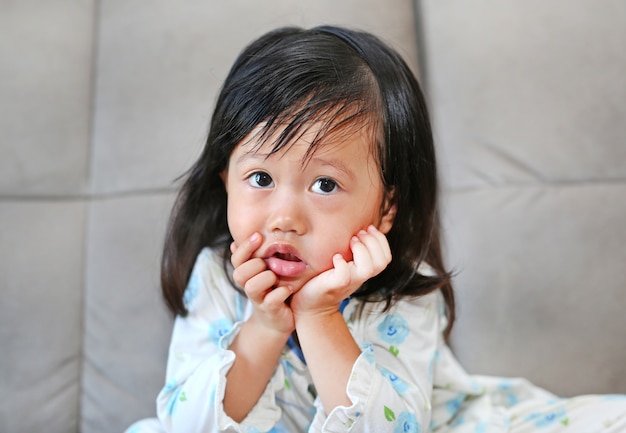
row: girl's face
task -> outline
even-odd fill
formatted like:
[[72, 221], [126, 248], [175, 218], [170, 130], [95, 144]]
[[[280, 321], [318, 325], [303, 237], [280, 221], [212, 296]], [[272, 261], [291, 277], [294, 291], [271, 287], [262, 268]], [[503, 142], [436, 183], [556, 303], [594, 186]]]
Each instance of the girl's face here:
[[263, 236], [263, 243], [252, 256], [263, 259], [278, 278], [277, 286], [290, 284], [297, 291], [311, 278], [332, 267], [332, 256], [338, 252], [348, 261], [352, 259], [349, 243], [352, 236], [372, 224], [385, 234], [391, 229], [395, 208], [382, 211], [387, 205], [378, 163], [372, 154], [372, 134], [364, 127], [353, 132], [331, 136], [305, 161], [305, 153], [319, 129], [313, 125], [307, 132], [290, 146], [268, 156], [272, 147], [271, 138], [261, 145], [256, 138], [257, 129], [236, 146], [222, 175], [228, 195], [228, 226], [235, 243], [239, 245], [257, 231]]

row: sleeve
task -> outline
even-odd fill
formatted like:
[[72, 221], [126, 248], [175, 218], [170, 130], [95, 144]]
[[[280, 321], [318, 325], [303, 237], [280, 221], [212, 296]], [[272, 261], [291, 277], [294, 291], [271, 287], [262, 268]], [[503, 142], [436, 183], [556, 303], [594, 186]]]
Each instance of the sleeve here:
[[217, 432], [246, 432], [271, 430], [281, 416], [281, 412], [275, 401], [275, 394], [284, 384], [283, 370], [278, 367], [260, 399], [246, 418], [239, 425], [224, 412], [223, 405], [227, 373], [235, 360], [235, 353], [228, 349], [243, 323], [251, 314], [251, 306], [244, 297], [230, 286], [219, 259], [212, 250], [206, 249], [200, 253], [192, 271], [184, 296], [184, 301], [189, 313], [186, 317], [176, 317], [167, 361], [166, 384], [157, 397], [157, 414], [166, 431], [170, 433]]
[[433, 387], [433, 369], [446, 320], [440, 316], [440, 296], [437, 292], [419, 298], [399, 301], [390, 311], [382, 313], [380, 304], [360, 304], [353, 300], [343, 313], [355, 340], [361, 345], [362, 353], [355, 363], [347, 387], [347, 394], [352, 403], [349, 407], [339, 406], [326, 415], [320, 403], [316, 400], [317, 412], [312, 424], [311, 432], [353, 432], [380, 431], [416, 433], [429, 431], [431, 412], [431, 399]]

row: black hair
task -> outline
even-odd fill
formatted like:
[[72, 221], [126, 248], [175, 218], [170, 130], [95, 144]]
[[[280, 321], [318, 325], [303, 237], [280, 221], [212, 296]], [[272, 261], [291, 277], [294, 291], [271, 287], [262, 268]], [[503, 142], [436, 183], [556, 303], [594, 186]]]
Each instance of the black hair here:
[[[306, 30], [298, 28], [283, 28], [272, 31], [255, 40], [240, 53], [223, 84], [211, 121], [208, 137], [202, 154], [187, 174], [172, 211], [163, 252], [161, 277], [163, 294], [167, 305], [174, 314], [187, 314], [183, 296], [194, 262], [200, 250], [206, 246], [222, 250], [226, 265], [230, 252], [228, 247], [232, 240], [227, 223], [227, 195], [220, 174], [227, 167], [230, 156], [237, 144], [261, 125], [261, 138], [266, 140], [278, 133], [279, 138], [273, 141], [273, 153], [291, 144], [313, 123], [323, 122], [322, 133], [310, 146], [309, 154], [315, 151], [325, 135], [354, 124], [371, 127], [372, 132], [372, 148], [381, 168], [381, 179], [389, 199], [396, 209], [393, 225], [387, 235], [393, 259], [385, 270], [364, 283], [353, 295], [366, 301], [385, 302], [387, 308], [404, 296], [421, 296], [440, 288], [447, 306], [448, 334], [454, 320], [454, 298], [450, 274], [445, 270], [440, 245], [436, 159], [428, 112], [421, 89], [411, 70], [397, 52], [370, 33], [329, 26], [322, 26]], [[424, 261], [434, 269], [434, 275], [419, 273], [418, 268]]]

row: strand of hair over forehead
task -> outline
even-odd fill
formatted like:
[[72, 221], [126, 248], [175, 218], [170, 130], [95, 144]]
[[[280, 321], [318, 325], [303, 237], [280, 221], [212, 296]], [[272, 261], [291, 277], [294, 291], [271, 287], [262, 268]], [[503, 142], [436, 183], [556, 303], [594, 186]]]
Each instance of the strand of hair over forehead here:
[[296, 142], [302, 140], [304, 135], [314, 126], [314, 137], [308, 137], [309, 146], [304, 155], [303, 163], [310, 158], [317, 148], [323, 143], [340, 143], [342, 138], [358, 132], [362, 129], [368, 127], [368, 122], [363, 118], [369, 113], [369, 109], [362, 105], [355, 108], [355, 102], [343, 103], [338, 102], [335, 106], [327, 103], [306, 104], [299, 110], [284, 116], [272, 116], [258, 133], [252, 136], [251, 140], [257, 142], [250, 150], [255, 153], [265, 142], [271, 142], [277, 132], [277, 137], [269, 154], [275, 153], [283, 149], [288, 149]]
[[[313, 125], [317, 128], [305, 156], [305, 160], [312, 154], [321, 142], [328, 138], [341, 138], [341, 134], [352, 134], [368, 126], [373, 136], [377, 136], [381, 126], [380, 116], [372, 114], [380, 112], [380, 92], [379, 87], [367, 61], [353, 43], [341, 36], [340, 29], [325, 26], [309, 30], [310, 34], [326, 34], [341, 41], [347, 49], [353, 51], [361, 66], [352, 69], [350, 77], [340, 76], [340, 71], [335, 64], [333, 69], [337, 75], [336, 83], [311, 80], [306, 88], [295, 86], [290, 91], [295, 93], [292, 98], [274, 98], [273, 104], [278, 105], [271, 109], [269, 117], [262, 121], [261, 127], [249, 138], [257, 144], [250, 150], [255, 153], [265, 142], [273, 142], [269, 155], [290, 146], [307, 133]], [[290, 30], [296, 33], [300, 29], [282, 29], [285, 34]], [[359, 82], [361, 87], [354, 87]], [[379, 140], [373, 140], [373, 144]]]
[[[394, 87], [403, 87], [399, 84], [407, 79], [404, 73], [389, 66], [395, 64], [404, 65], [405, 71], [410, 70], [404, 60], [382, 41], [374, 35], [364, 32], [348, 30], [333, 26], [319, 26], [311, 30], [331, 35], [339, 39], [357, 53], [367, 67], [368, 75], [372, 81], [372, 88], [376, 89], [375, 104], [373, 104], [381, 115], [376, 118], [383, 124], [377, 125], [377, 129], [380, 135], [378, 139], [382, 143], [388, 139], [390, 132], [382, 130], [384, 124], [386, 129], [392, 126], [382, 118], [388, 118], [388, 114], [382, 106], [387, 105], [389, 110], [392, 105], [394, 110], [404, 110], [404, 106], [396, 101], [396, 98], [404, 99], [404, 95], [400, 92], [394, 91]], [[389, 146], [379, 147], [378, 149], [381, 166], [385, 171], [387, 154], [390, 150]], [[382, 83], [392, 81], [395, 86], [389, 86]], [[388, 93], [393, 92], [393, 97]]]

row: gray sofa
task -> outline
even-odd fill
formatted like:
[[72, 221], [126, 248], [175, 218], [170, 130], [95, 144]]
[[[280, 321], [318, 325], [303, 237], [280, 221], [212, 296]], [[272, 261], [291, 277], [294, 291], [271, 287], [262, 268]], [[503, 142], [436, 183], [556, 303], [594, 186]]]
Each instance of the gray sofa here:
[[431, 107], [442, 171], [446, 256], [457, 277], [458, 321], [453, 336], [454, 349], [469, 372], [525, 377], [561, 395], [626, 392], [626, 100], [625, 1], [579, 2], [534, 0], [454, 2], [447, 0], [377, 0], [265, 2], [74, 0], [56, 1], [0, 1], [0, 432], [119, 432], [134, 420], [154, 414], [154, 399], [162, 385], [171, 320], [162, 304], [158, 287], [158, 265], [165, 224], [180, 175], [200, 152], [215, 94], [230, 64], [243, 45], [270, 28], [288, 24], [307, 26], [330, 22], [370, 30], [396, 46], [420, 74]]

